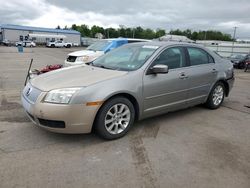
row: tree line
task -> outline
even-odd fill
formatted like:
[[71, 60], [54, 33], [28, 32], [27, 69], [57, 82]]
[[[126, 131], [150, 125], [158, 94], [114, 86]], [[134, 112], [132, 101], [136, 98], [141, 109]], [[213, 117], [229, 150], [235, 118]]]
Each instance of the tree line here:
[[[69, 28], [65, 25], [64, 29], [72, 29], [80, 32], [82, 37], [88, 37], [95, 38], [97, 33], [101, 33], [104, 37], [105, 38], [115, 38], [119, 37], [130, 38], [151, 39], [153, 39], [161, 37], [165, 35], [166, 35], [166, 33], [164, 29], [159, 29], [153, 30], [149, 28], [143, 28], [139, 26], [134, 28], [126, 27], [122, 25], [118, 28], [105, 28], [98, 26], [95, 25], [91, 27], [85, 24], [79, 25], [74, 24]], [[219, 31], [210, 30], [206, 31], [191, 31], [190, 29], [182, 30], [177, 29], [175, 30], [170, 30], [169, 34], [185, 36], [192, 40], [215, 40], [232, 41], [233, 39], [230, 34], [223, 33]], [[56, 29], [61, 29], [59, 25]]]
[[180, 35], [185, 36], [192, 40], [215, 40], [228, 41], [232, 41], [233, 39], [230, 34], [226, 34], [219, 31], [210, 30], [206, 31], [193, 31], [193, 32], [189, 29], [182, 31], [178, 29], [176, 30], [171, 30], [169, 34], [176, 35]]
[[86, 25], [85, 24], [81, 25], [79, 25], [73, 24], [71, 28], [72, 29], [80, 32], [82, 37], [95, 37], [97, 33], [101, 33], [105, 38], [115, 38], [119, 37], [132, 38], [151, 39], [158, 38], [165, 35], [165, 30], [161, 29], [154, 30], [150, 29], [149, 28], [145, 29], [141, 27], [129, 28], [123, 26], [119, 26], [121, 27], [116, 29], [114, 28], [105, 28], [98, 26], [95, 25], [90, 28]]

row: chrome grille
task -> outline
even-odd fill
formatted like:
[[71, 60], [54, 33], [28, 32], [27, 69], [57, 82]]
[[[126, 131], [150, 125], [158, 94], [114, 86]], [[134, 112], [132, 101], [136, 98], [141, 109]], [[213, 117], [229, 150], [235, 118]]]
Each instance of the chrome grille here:
[[75, 56], [68, 56], [67, 59], [68, 62], [75, 62], [77, 57]]
[[28, 100], [33, 103], [35, 103], [37, 99], [41, 93], [42, 91], [38, 89], [33, 87], [29, 82], [25, 87], [23, 91], [23, 96]]

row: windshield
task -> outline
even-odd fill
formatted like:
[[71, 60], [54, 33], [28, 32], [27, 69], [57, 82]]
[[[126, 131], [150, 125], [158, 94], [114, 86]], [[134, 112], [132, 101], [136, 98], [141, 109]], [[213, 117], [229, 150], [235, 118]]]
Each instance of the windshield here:
[[127, 46], [127, 45], [118, 48], [110, 52], [94, 61], [92, 64], [94, 66], [110, 69], [128, 71], [132, 71], [137, 69], [141, 67], [152, 54], [160, 47], [156, 46], [140, 45]]
[[87, 48], [87, 50], [98, 51], [104, 51], [105, 48], [110, 44], [111, 44], [111, 41], [108, 41], [107, 40], [103, 41], [97, 42], [91, 45]]

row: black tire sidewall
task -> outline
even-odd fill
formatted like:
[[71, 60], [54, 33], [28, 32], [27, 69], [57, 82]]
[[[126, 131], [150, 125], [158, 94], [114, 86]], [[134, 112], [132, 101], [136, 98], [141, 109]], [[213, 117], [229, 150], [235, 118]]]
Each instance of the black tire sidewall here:
[[[117, 139], [122, 137], [128, 132], [130, 128], [133, 124], [135, 119], [135, 110], [133, 105], [127, 98], [123, 97], [116, 97], [114, 98], [113, 98], [104, 103], [102, 107], [100, 109], [96, 117], [95, 123], [94, 127], [97, 133], [103, 138], [109, 140]], [[116, 104], [118, 104], [119, 103], [127, 105], [130, 110], [131, 114], [130, 120], [129, 124], [124, 131], [119, 134], [112, 134], [107, 131], [104, 123], [106, 115], [109, 109]]]
[[[220, 107], [224, 100], [225, 96], [225, 87], [223, 83], [221, 82], [217, 82], [213, 87], [210, 93], [206, 103], [206, 106], [211, 109], [216, 109]], [[214, 104], [213, 99], [213, 94], [216, 87], [220, 85], [223, 89], [223, 97], [221, 103], [217, 105]]]

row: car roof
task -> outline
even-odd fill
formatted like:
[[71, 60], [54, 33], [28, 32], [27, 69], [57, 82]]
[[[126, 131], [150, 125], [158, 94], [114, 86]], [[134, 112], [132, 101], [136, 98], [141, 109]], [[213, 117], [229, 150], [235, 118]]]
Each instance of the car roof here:
[[153, 41], [151, 42], [144, 42], [134, 43], [128, 44], [126, 45], [134, 46], [138, 46], [149, 45], [154, 46], [165, 47], [173, 45], [178, 45], [191, 46], [203, 48], [204, 47], [198, 44], [190, 43], [182, 42], [166, 41]]
[[103, 40], [110, 41], [127, 41], [127, 39], [125, 38], [107, 38], [109, 39], [105, 39]]
[[109, 39], [105, 39], [103, 40], [112, 41], [137, 41], [148, 42], [151, 40], [144, 39], [130, 38], [107, 38]]

